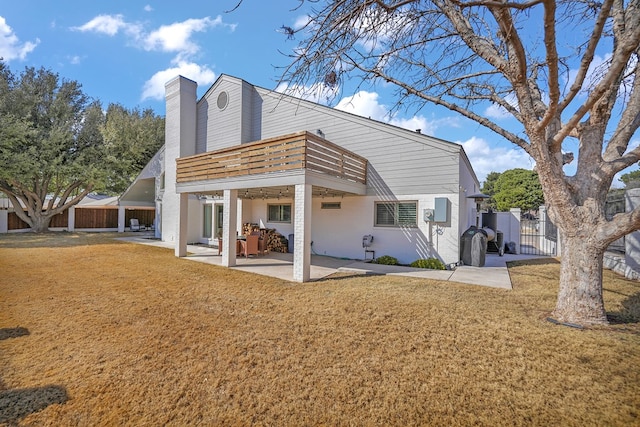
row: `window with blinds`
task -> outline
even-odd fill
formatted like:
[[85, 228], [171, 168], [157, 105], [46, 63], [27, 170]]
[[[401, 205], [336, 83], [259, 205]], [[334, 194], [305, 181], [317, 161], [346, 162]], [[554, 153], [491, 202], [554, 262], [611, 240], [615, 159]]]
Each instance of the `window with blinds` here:
[[376, 202], [375, 207], [375, 226], [382, 226], [395, 227], [406, 226], [410, 227], [417, 225], [417, 202], [413, 201], [409, 202], [402, 201], [404, 202]]

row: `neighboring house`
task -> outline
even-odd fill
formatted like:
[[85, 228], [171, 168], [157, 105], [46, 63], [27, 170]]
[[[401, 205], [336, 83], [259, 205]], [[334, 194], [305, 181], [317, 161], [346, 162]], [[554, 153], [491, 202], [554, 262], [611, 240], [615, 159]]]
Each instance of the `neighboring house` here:
[[375, 256], [392, 255], [405, 264], [421, 258], [436, 257], [448, 265], [459, 261], [460, 235], [476, 221], [475, 201], [467, 197], [479, 191], [479, 182], [463, 149], [460, 145], [254, 86], [238, 78], [222, 74], [199, 101], [196, 95], [197, 83], [180, 76], [166, 83], [166, 144], [120, 200], [121, 206], [156, 206], [156, 235], [166, 242], [175, 242], [177, 256], [185, 256], [188, 242], [212, 243], [222, 237], [222, 265], [233, 266], [236, 262], [235, 240], [244, 223], [253, 223], [293, 238], [294, 281], [309, 280], [311, 254], [358, 259], [366, 258], [361, 239], [372, 234]]
[[119, 212], [118, 213], [118, 232], [124, 232], [130, 225], [127, 220], [132, 216], [125, 211], [131, 211], [138, 212], [144, 209], [156, 209], [156, 214], [153, 223], [142, 224], [151, 227], [155, 230], [155, 237], [161, 238], [161, 229], [160, 212], [162, 192], [165, 187], [160, 183], [164, 175], [164, 155], [165, 149], [163, 145], [146, 165], [137, 177], [134, 182], [118, 199]]

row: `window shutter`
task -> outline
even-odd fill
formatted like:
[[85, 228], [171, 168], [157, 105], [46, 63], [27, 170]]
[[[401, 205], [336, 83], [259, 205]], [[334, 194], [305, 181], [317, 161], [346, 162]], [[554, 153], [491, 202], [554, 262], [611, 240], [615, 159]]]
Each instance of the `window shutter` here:
[[417, 203], [398, 203], [398, 225], [412, 226], [417, 224]]
[[376, 206], [376, 225], [388, 226], [392, 226], [395, 224], [394, 215], [394, 204], [386, 203], [377, 203]]

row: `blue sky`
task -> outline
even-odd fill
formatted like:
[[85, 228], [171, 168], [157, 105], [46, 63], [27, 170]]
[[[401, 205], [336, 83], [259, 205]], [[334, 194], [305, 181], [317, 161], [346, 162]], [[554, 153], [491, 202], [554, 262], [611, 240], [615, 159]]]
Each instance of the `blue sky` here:
[[[179, 73], [198, 82], [201, 96], [220, 74], [229, 74], [266, 88], [275, 89], [279, 72], [275, 67], [287, 65], [288, 60], [281, 52], [290, 52], [298, 41], [289, 39], [278, 30], [283, 25], [294, 27], [306, 17], [305, 8], [291, 10], [299, 3], [295, 0], [245, 0], [241, 7], [231, 13], [224, 13], [236, 6], [237, 0], [199, 1], [186, 5], [173, 1], [157, 1], [113, 0], [108, 2], [67, 0], [56, 2], [39, 0], [20, 0], [3, 3], [0, 7], [0, 55], [15, 73], [20, 72], [27, 66], [48, 68], [65, 78], [81, 82], [85, 93], [100, 100], [105, 107], [110, 103], [118, 103], [128, 107], [152, 108], [158, 115], [164, 115], [164, 83]], [[335, 104], [341, 109], [411, 129], [421, 129], [425, 133], [463, 145], [480, 180], [490, 171], [502, 171], [517, 167], [531, 169], [534, 163], [523, 151], [478, 125], [444, 109], [427, 107], [418, 112], [401, 112], [394, 117], [387, 115], [394, 101], [382, 88], [369, 89], [356, 94], [347, 87]], [[500, 112], [488, 108], [485, 114], [500, 121]]]

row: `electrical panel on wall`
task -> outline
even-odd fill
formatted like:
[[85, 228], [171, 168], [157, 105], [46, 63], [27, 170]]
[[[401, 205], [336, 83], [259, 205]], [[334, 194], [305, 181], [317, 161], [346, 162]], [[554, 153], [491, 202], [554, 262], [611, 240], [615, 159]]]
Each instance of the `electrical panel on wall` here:
[[448, 198], [444, 197], [436, 197], [435, 200], [435, 206], [433, 218], [433, 221], [439, 223], [447, 223], [449, 220], [449, 202]]

